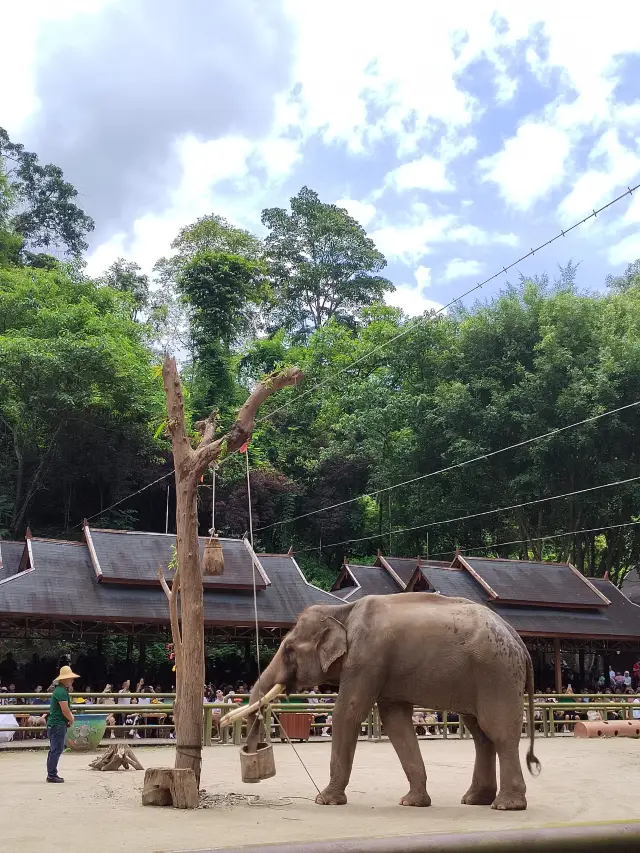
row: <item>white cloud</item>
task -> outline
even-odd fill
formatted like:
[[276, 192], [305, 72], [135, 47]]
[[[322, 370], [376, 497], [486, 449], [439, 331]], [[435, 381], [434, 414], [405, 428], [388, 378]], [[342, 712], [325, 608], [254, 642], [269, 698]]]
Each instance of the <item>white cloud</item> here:
[[422, 290], [430, 286], [431, 284], [431, 269], [422, 265], [419, 265], [414, 273], [417, 284], [419, 289]]
[[444, 274], [445, 280], [453, 280], [466, 277], [475, 276], [481, 271], [483, 264], [476, 260], [465, 260], [456, 258], [449, 261], [446, 266]]
[[608, 252], [608, 259], [610, 263], [615, 265], [622, 264], [626, 264], [632, 262], [640, 257], [640, 233], [635, 232], [611, 247]]
[[519, 237], [512, 233], [488, 232], [472, 224], [466, 224], [453, 229], [448, 235], [449, 240], [453, 242], [461, 242], [473, 246], [493, 244], [498, 244], [510, 246], [517, 246], [519, 243]]
[[336, 206], [346, 209], [349, 214], [360, 224], [365, 227], [376, 217], [376, 208], [373, 204], [352, 199], [344, 198], [336, 202]]
[[622, 188], [640, 175], [640, 156], [620, 142], [618, 131], [611, 128], [603, 134], [590, 152], [589, 163], [593, 167], [578, 179], [571, 192], [560, 204], [560, 214], [564, 222], [581, 218], [586, 215], [594, 208], [609, 200], [615, 195], [617, 190]]
[[430, 253], [435, 245], [460, 242], [472, 246], [496, 244], [515, 246], [518, 242], [518, 237], [510, 233], [489, 232], [470, 224], [458, 225], [459, 218], [452, 214], [433, 215], [427, 206], [421, 203], [417, 203], [412, 206], [408, 220], [398, 224], [386, 225], [370, 234], [377, 246], [387, 257], [409, 264], [417, 263], [421, 258]]
[[403, 164], [393, 170], [386, 175], [385, 184], [395, 189], [399, 192], [410, 189], [418, 189], [429, 190], [433, 192], [450, 192], [454, 190], [454, 186], [448, 179], [446, 175], [446, 163], [427, 154], [420, 158]]
[[409, 316], [417, 316], [422, 314], [428, 310], [438, 310], [442, 308], [442, 304], [426, 298], [422, 295], [420, 287], [416, 287], [409, 285], [402, 285], [397, 287], [393, 293], [386, 294], [385, 299], [386, 303], [400, 309]]
[[570, 143], [567, 134], [547, 124], [525, 123], [518, 128], [517, 134], [506, 141], [502, 150], [493, 156], [482, 159], [479, 164], [485, 181], [491, 181], [497, 184], [501, 194], [507, 203], [521, 210], [527, 210], [538, 200], [542, 198], [562, 182], [570, 149]]

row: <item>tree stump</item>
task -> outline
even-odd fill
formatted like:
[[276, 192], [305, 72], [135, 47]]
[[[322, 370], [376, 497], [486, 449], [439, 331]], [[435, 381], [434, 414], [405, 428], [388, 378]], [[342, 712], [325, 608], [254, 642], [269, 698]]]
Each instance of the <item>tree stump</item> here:
[[148, 768], [145, 773], [142, 801], [142, 805], [166, 806], [173, 805], [174, 808], [187, 809], [194, 809], [198, 807], [199, 801], [199, 793], [195, 773], [190, 769], [164, 768]]
[[140, 770], [144, 769], [135, 756], [131, 748], [125, 745], [117, 745], [113, 744], [104, 753], [88, 765], [93, 769], [103, 771], [116, 771], [121, 767], [125, 770], [131, 769]]

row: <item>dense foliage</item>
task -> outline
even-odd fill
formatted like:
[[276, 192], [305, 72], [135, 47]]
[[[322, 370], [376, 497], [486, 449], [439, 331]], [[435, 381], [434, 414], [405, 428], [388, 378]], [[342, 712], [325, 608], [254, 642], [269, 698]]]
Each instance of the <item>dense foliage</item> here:
[[[181, 357], [188, 408], [194, 420], [216, 406], [224, 424], [257, 380], [283, 364], [298, 364], [306, 374], [304, 387], [284, 391], [266, 405], [249, 451], [253, 475], [253, 520], [259, 546], [271, 551], [294, 547], [309, 578], [329, 584], [344, 554], [370, 562], [379, 548], [396, 554], [450, 557], [456, 547], [507, 556], [570, 559], [587, 574], [619, 577], [639, 559], [638, 527], [614, 527], [639, 520], [640, 487], [633, 482], [548, 501], [533, 501], [640, 476], [640, 451], [637, 440], [640, 406], [554, 434], [561, 427], [640, 400], [640, 262], [596, 292], [585, 271], [568, 263], [553, 283], [544, 277], [516, 282], [490, 301], [407, 326], [407, 317], [380, 302], [392, 284], [380, 275], [386, 261], [358, 222], [305, 187], [291, 201], [291, 212], [277, 208], [263, 211], [264, 241], [213, 214], [183, 228], [172, 245], [173, 255], [159, 259], [151, 282], [135, 264], [121, 258], [96, 281], [87, 278], [79, 261], [69, 264], [27, 252], [25, 246], [65, 244], [70, 255], [80, 253], [89, 220], [78, 210], [63, 230], [58, 215], [16, 215], [16, 191], [24, 212], [34, 200], [16, 181], [8, 155], [25, 157], [3, 137], [0, 211], [0, 533], [20, 537], [28, 523], [37, 534], [69, 533], [69, 528], [169, 470], [157, 355], [168, 346]], [[219, 473], [215, 522], [225, 534], [241, 535], [248, 525], [242, 458], [232, 456]], [[164, 482], [129, 500], [99, 523], [164, 531]], [[38, 181], [57, 176], [61, 212], [76, 192], [48, 165]], [[210, 526], [211, 490], [204, 482], [200, 505], [203, 532]], [[546, 433], [550, 436], [491, 457], [492, 452]], [[416, 478], [396, 490], [387, 487]]]

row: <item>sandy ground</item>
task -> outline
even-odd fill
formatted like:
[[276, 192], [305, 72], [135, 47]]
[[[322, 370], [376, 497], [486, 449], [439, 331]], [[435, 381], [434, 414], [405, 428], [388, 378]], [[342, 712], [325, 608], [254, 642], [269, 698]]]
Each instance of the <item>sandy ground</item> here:
[[[421, 742], [429, 776], [428, 788], [434, 804], [428, 809], [402, 808], [396, 804], [408, 786], [390, 743], [359, 742], [346, 807], [323, 807], [313, 804], [314, 787], [289, 745], [274, 745], [277, 776], [256, 786], [241, 783], [238, 748], [221, 745], [204, 750], [202, 785], [209, 794], [258, 794], [265, 804], [251, 806], [244, 800], [233, 806], [217, 806], [193, 812], [140, 806], [141, 772], [99, 773], [88, 769], [89, 756], [63, 754], [59, 768], [67, 783], [58, 786], [45, 784], [45, 754], [41, 751], [0, 752], [0, 824], [3, 849], [37, 853], [50, 849], [64, 837], [73, 849], [101, 853], [165, 853], [271, 842], [496, 829], [588, 821], [632, 819], [637, 816], [637, 793], [640, 780], [640, 740], [579, 740], [559, 738], [536, 741], [536, 752], [544, 767], [538, 779], [528, 778], [528, 811], [517, 813], [495, 812], [486, 807], [461, 806], [460, 799], [470, 783], [473, 758], [473, 742], [454, 740]], [[328, 778], [330, 743], [308, 743], [296, 747], [318, 785], [323, 788]], [[172, 747], [137, 750], [144, 766], [171, 766], [174, 756]], [[276, 806], [280, 798], [295, 798], [290, 806]], [[525, 742], [520, 749], [524, 763]]]

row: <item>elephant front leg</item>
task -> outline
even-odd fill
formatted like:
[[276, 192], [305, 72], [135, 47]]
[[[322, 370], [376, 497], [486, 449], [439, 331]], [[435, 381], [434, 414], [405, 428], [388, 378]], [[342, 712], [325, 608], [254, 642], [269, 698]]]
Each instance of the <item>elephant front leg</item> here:
[[381, 703], [379, 705], [381, 719], [387, 734], [399, 758], [410, 785], [410, 790], [400, 801], [400, 805], [407, 806], [427, 807], [431, 805], [431, 799], [426, 790], [426, 772], [412, 720], [413, 712], [413, 706], [405, 703]]
[[323, 805], [345, 805], [347, 801], [345, 790], [350, 778], [357, 741], [363, 719], [371, 708], [373, 700], [368, 704], [356, 699], [343, 699], [338, 695], [332, 717], [332, 743], [329, 784], [316, 798], [316, 803]]

